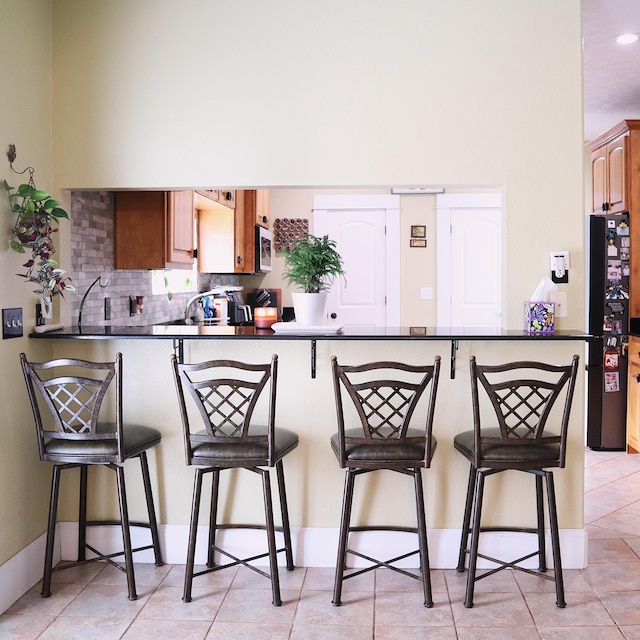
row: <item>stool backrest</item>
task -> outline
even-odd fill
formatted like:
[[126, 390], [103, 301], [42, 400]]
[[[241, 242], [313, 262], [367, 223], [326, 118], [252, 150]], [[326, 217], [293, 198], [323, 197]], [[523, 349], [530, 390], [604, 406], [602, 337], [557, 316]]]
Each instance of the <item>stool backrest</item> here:
[[[259, 463], [271, 465], [275, 457], [275, 446], [274, 431], [278, 356], [274, 354], [268, 364], [250, 364], [233, 360], [213, 360], [191, 364], [179, 363], [175, 355], [171, 357], [183, 425], [186, 459], [188, 465], [192, 464], [193, 446], [199, 443], [225, 443], [268, 443], [268, 459]], [[251, 435], [250, 430], [254, 409], [263, 391], [268, 385], [269, 389], [267, 431], [258, 435]], [[204, 428], [197, 431], [192, 430], [185, 397], [185, 389], [193, 400], [201, 416]]]
[[[116, 441], [116, 455], [106, 456], [104, 461], [123, 462], [125, 458], [122, 431], [122, 356], [117, 352], [115, 362], [94, 362], [78, 359], [59, 359], [37, 363], [28, 361], [23, 352], [20, 359], [37, 430], [39, 451], [41, 460], [58, 460], [59, 456], [49, 454], [46, 449], [46, 443], [49, 439], [82, 441], [105, 440]], [[115, 419], [108, 422], [99, 422], [100, 412], [109, 386], [115, 379]], [[78, 462], [85, 462], [79, 457]]]
[[[381, 361], [358, 365], [339, 365], [336, 355], [331, 358], [341, 455], [339, 461], [344, 468], [346, 461], [345, 445], [366, 443], [394, 445], [422, 441], [425, 445], [424, 467], [428, 467], [431, 459], [431, 438], [440, 366], [440, 356], [436, 356], [433, 365], [412, 365], [391, 361]], [[355, 438], [346, 435], [343, 396], [343, 389], [352, 401], [358, 416], [362, 432]], [[412, 420], [419, 402], [430, 382], [431, 388], [425, 414], [419, 421], [420, 437], [408, 436], [408, 428], [416, 428]]]
[[[476, 467], [481, 467], [483, 446], [495, 444], [524, 446], [559, 445], [557, 466], [563, 467], [565, 463], [566, 442], [571, 406], [578, 370], [579, 357], [575, 354], [570, 365], [556, 365], [532, 361], [519, 361], [496, 365], [478, 365], [474, 356], [470, 356], [470, 365], [475, 442]], [[484, 388], [493, 409], [491, 425], [483, 424], [478, 382]], [[554, 405], [564, 391], [564, 402], [557, 429], [552, 433], [545, 430]], [[493, 432], [490, 437], [486, 433], [487, 426], [495, 427], [499, 427], [499, 435]], [[509, 466], [514, 469], [514, 463], [511, 459]], [[522, 468], [527, 468], [527, 463], [523, 462]]]

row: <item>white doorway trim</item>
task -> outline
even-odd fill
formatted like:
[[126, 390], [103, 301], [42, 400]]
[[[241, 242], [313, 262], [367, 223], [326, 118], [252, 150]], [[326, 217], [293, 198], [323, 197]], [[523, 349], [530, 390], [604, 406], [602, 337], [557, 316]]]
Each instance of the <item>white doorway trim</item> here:
[[328, 215], [330, 211], [361, 210], [369, 210], [376, 209], [385, 211], [386, 234], [385, 238], [386, 264], [386, 327], [398, 327], [400, 323], [400, 197], [396, 195], [355, 195], [318, 195], [313, 197], [313, 234], [319, 236], [326, 235], [328, 227]]

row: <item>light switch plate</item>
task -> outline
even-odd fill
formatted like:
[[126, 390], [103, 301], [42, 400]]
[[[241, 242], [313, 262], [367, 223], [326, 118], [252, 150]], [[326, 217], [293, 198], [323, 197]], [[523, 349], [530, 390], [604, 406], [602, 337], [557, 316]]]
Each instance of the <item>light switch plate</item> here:
[[23, 312], [22, 308], [10, 308], [2, 310], [2, 335], [3, 339], [14, 338], [23, 336]]

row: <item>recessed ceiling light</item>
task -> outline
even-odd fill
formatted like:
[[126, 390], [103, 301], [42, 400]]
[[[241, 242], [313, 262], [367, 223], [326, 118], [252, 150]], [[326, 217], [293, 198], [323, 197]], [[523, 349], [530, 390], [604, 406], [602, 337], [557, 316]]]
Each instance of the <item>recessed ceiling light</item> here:
[[631, 33], [629, 34], [625, 34], [621, 35], [616, 38], [616, 42], [619, 44], [628, 44], [635, 43], [638, 39], [638, 35]]

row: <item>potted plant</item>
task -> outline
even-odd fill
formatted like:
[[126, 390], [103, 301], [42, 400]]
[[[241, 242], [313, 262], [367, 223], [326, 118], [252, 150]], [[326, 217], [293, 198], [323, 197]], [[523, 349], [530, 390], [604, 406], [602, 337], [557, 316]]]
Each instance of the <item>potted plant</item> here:
[[11, 211], [16, 217], [10, 241], [10, 249], [23, 254], [30, 250], [32, 255], [23, 265], [27, 271], [23, 274], [18, 274], [29, 282], [36, 283], [37, 287], [34, 292], [42, 298], [45, 317], [49, 315], [52, 298], [57, 295], [63, 296], [65, 291], [74, 291], [75, 289], [65, 271], [59, 268], [57, 262], [51, 258], [55, 251], [53, 236], [58, 230], [57, 226], [61, 218], [69, 219], [67, 214], [48, 192], [36, 189], [32, 179], [32, 168], [31, 178], [28, 184], [20, 184], [16, 189], [3, 180], [4, 188], [8, 196]]
[[301, 288], [303, 292], [292, 292], [292, 297], [296, 320], [300, 324], [308, 326], [314, 326], [323, 324], [328, 290], [336, 277], [340, 275], [344, 277], [344, 270], [342, 260], [336, 249], [336, 242], [327, 236], [317, 237], [306, 233], [303, 238], [291, 247], [283, 250], [285, 262], [284, 279], [291, 285], [296, 285]]

